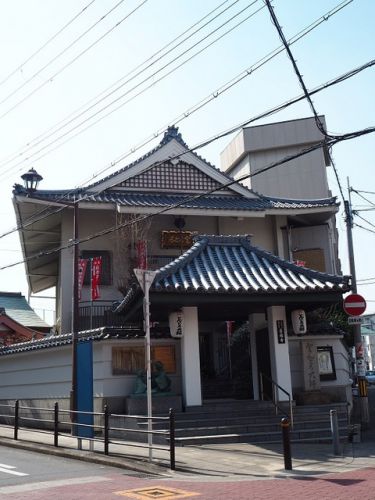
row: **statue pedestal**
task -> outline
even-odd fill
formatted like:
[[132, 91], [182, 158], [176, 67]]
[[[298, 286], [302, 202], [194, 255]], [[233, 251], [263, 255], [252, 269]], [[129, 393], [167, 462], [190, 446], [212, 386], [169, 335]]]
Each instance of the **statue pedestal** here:
[[[160, 414], [167, 415], [171, 407], [178, 412], [182, 411], [182, 400], [180, 396], [169, 393], [152, 393], [152, 413], [159, 416]], [[126, 397], [126, 405], [125, 409], [127, 415], [147, 415], [147, 394], [134, 394]]]

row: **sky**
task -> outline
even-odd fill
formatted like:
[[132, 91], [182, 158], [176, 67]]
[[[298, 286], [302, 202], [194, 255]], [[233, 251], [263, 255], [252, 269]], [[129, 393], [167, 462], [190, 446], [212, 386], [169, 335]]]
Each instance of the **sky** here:
[[[243, 74], [281, 45], [278, 35], [263, 1], [229, 0], [57, 0], [0, 0], [2, 14], [0, 19], [0, 188], [1, 194], [0, 235], [16, 226], [12, 200], [12, 185], [21, 182], [20, 175], [33, 166], [43, 177], [41, 189], [70, 188], [83, 185], [100, 172], [98, 179], [124, 166], [156, 145], [164, 128], [183, 116], [178, 125], [185, 141], [193, 146], [300, 94], [301, 89], [288, 57], [282, 52], [223, 93], [217, 91], [237, 76]], [[373, 59], [375, 52], [374, 24], [375, 4], [374, 0], [354, 0], [290, 47], [307, 86], [311, 89]], [[357, 212], [353, 231], [358, 290], [368, 301], [367, 313], [375, 313], [375, 269], [373, 257], [375, 238], [375, 182], [373, 168], [375, 136], [370, 135], [335, 145], [332, 152], [341, 185], [346, 199], [348, 182], [359, 194], [352, 192], [353, 209], [371, 209]], [[316, 110], [325, 116], [329, 133], [340, 134], [375, 126], [374, 66], [343, 83], [321, 92], [313, 97]], [[273, 7], [288, 40], [344, 2], [329, 0], [273, 0]], [[0, 290], [28, 293], [24, 264], [0, 271]], [[0, 237], [0, 267], [22, 259], [18, 233]], [[311, 116], [311, 110], [305, 101], [253, 124], [259, 124]], [[345, 222], [341, 205], [337, 220], [343, 274], [349, 274]], [[233, 136], [213, 142], [197, 152], [220, 168], [220, 153]], [[31, 297], [31, 305], [49, 322], [52, 318], [53, 300]], [[332, 167], [328, 167], [329, 182], [333, 194], [341, 201], [340, 191]], [[209, 102], [193, 113], [193, 108], [209, 96]], [[151, 138], [151, 142], [138, 149], [140, 145]]]

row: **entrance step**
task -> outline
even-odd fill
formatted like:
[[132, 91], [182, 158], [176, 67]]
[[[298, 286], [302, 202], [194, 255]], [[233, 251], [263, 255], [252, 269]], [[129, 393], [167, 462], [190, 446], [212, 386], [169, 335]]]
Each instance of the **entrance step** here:
[[[185, 412], [175, 413], [175, 439], [177, 445], [194, 445], [212, 443], [233, 443], [241, 442], [260, 443], [264, 442], [273, 443], [282, 441], [280, 422], [283, 414], [275, 415], [275, 409], [272, 403], [260, 401], [228, 401], [216, 400], [202, 406], [187, 408]], [[333, 404], [329, 405], [299, 406], [293, 407], [294, 427], [291, 431], [291, 440], [297, 442], [311, 441], [324, 442], [331, 440], [330, 410], [335, 409], [337, 413], [339, 429], [341, 439], [346, 439], [348, 431], [347, 404]], [[155, 423], [155, 430], [166, 429], [166, 422]], [[145, 429], [145, 422], [139, 422], [139, 429]]]

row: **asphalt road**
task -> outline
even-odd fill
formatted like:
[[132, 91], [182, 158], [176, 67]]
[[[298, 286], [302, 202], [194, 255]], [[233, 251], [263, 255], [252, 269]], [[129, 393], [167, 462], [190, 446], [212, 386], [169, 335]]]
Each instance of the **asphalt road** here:
[[[0, 447], [0, 499], [5, 495], [9, 495], [13, 492], [21, 495], [27, 492], [49, 490], [49, 496], [51, 493], [49, 487], [57, 488], [68, 487], [75, 485], [80, 485], [95, 484], [102, 481], [108, 481], [107, 476], [115, 473], [123, 477], [127, 476], [126, 471], [91, 463], [60, 457], [47, 455], [24, 450], [4, 447]], [[37, 498], [51, 498], [40, 493]], [[12, 498], [27, 498], [23, 496], [12, 496]]]
[[113, 500], [117, 498], [145, 500], [152, 498], [167, 498], [171, 500], [196, 497], [205, 500], [284, 500], [292, 498], [308, 500], [315, 500], [319, 498], [326, 500], [342, 500], [358, 498], [362, 500], [373, 500], [375, 496], [375, 470], [370, 468], [332, 474], [314, 475], [305, 475], [291, 477], [242, 479], [237, 481], [234, 477], [209, 477], [178, 474], [163, 478], [142, 476], [119, 469], [21, 450], [0, 447], [1, 458], [0, 471], [0, 498], [15, 500], [27, 499], [32, 500], [84, 500], [88, 499]]

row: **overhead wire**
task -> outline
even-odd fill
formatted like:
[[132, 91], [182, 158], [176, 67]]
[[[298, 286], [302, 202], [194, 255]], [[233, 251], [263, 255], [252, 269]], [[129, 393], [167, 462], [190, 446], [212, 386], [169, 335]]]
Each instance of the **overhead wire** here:
[[[28, 141], [26, 147], [19, 153], [20, 149], [10, 155], [6, 158], [0, 160], [0, 167], [6, 164], [24, 154], [29, 150], [38, 145], [44, 140], [52, 135], [51, 132], [55, 133], [61, 129], [60, 124], [66, 126], [77, 118], [77, 113], [80, 113], [78, 117], [82, 115], [81, 111], [87, 112], [92, 107], [86, 108], [94, 102], [97, 105], [109, 96], [108, 92], [132, 74], [151, 61], [153, 65], [155, 57], [164, 51], [173, 44], [206, 19], [230, 0], [224, 0], [224, 1], [170, 41], [124, 75], [98, 94], [90, 99], [53, 125], [49, 127], [33, 139]], [[166, 53], [163, 54], [157, 61], [164, 57], [173, 50], [183, 43], [189, 38], [205, 27], [208, 23], [206, 24], [181, 41]], [[235, 5], [240, 0], [235, 0], [225, 9], [208, 22], [211, 22], [221, 15], [227, 10]], [[149, 64], [143, 71], [149, 68]]]
[[[85, 119], [33, 153], [31, 157], [38, 154], [55, 143], [59, 141], [107, 109], [112, 106], [142, 85], [151, 80], [151, 83], [144, 89], [139, 92], [119, 106], [83, 130], [84, 131], [119, 109], [139, 96], [175, 71], [195, 57], [233, 31], [264, 8], [263, 6], [250, 14], [235, 25], [220, 35], [214, 40], [188, 58], [156, 81], [153, 78], [162, 71], [185, 55], [219, 30], [228, 24], [259, 1], [255, 0], [248, 5], [195, 43], [161, 67], [152, 73], [109, 103], [105, 105]], [[0, 174], [2, 176], [30, 159], [30, 156], [9, 167], [9, 168]], [[52, 135], [64, 128], [73, 121], [87, 112], [87, 110], [79, 114], [77, 118], [68, 122], [52, 133]], [[76, 134], [46, 153], [48, 154], [78, 135], [80, 134]], [[137, 74], [121, 85], [117, 90], [138, 76], [142, 71]], [[36, 159], [35, 162], [45, 156], [45, 154]], [[87, 109], [89, 110], [96, 106], [96, 104]]]
[[[6, 111], [0, 115], [0, 120], [6, 116], [24, 102], [41, 89], [46, 85], [52, 81], [60, 74], [74, 63], [92, 48], [96, 45], [101, 41], [133, 14], [145, 4], [149, 0], [144, 0], [127, 14], [119, 21], [102, 35], [87, 47], [72, 59], [64, 65], [57, 71], [47, 79], [16, 103], [12, 106]], [[126, 0], [120, 0], [119, 4]], [[5, 101], [1, 101], [0, 104], [1, 104]]]
[[[64, 193], [64, 194], [51, 205], [49, 205], [35, 214], [21, 225], [19, 225], [7, 231], [0, 235], [0, 239], [17, 231], [25, 228], [52, 215], [59, 213], [67, 207], [61, 206], [56, 209], [56, 203], [63, 203], [66, 198], [71, 194], [76, 191], [76, 188]], [[332, 86], [342, 82], [352, 77], [371, 66], [375, 65], [375, 60], [373, 60], [361, 66], [347, 72], [342, 75], [319, 86], [309, 92], [313, 95]], [[302, 94], [262, 113], [236, 126], [239, 128], [250, 125], [250, 124], [272, 115], [304, 99], [304, 94]], [[147, 139], [147, 143], [158, 135], [156, 133], [149, 139]], [[84, 202], [85, 198], [84, 194], [80, 200]], [[135, 152], [136, 148], [132, 148], [131, 152]], [[121, 160], [125, 158], [122, 156]]]
[[21, 70], [37, 55], [45, 48], [63, 32], [95, 2], [97, 0], [91, 0], [88, 4], [83, 7], [80, 11], [61, 28], [45, 42], [35, 51], [29, 56], [20, 64], [6, 76], [0, 82], [0, 86], [7, 82], [11, 77]]
[[[110, 111], [106, 114], [87, 126], [83, 129], [77, 131], [73, 136], [69, 136], [75, 130], [80, 127], [103, 111], [133, 90], [135, 90], [140, 84], [137, 85], [118, 98], [94, 113], [94, 114], [80, 122], [80, 123], [42, 147], [26, 158], [21, 160], [4, 171], [0, 176], [3, 176], [18, 166], [29, 160], [65, 137], [68, 136], [65, 141], [59, 143], [51, 149], [37, 157], [34, 161], [38, 161], [48, 154], [54, 151], [86, 130], [94, 125], [137, 97], [163, 79], [181, 66], [179, 65], [156, 81], [152, 80], [150, 85], [129, 98], [128, 100], [122, 103], [115, 109]], [[222, 87], [211, 93], [208, 97], [203, 100], [212, 100], [219, 95], [253, 73], [271, 60], [284, 50], [283, 45], [280, 45], [251, 66], [247, 68], [233, 79]], [[289, 44], [294, 44], [318, 26], [340, 11], [343, 7], [343, 1], [335, 7], [318, 18], [312, 23], [289, 39]], [[193, 110], [189, 110], [172, 122], [175, 123], [186, 117], [187, 113], [191, 115]], [[200, 53], [200, 50], [181, 64], [184, 64]], [[104, 172], [100, 169], [99, 173], [94, 174], [94, 178]], [[162, 68], [162, 69], [174, 62], [175, 58]], [[150, 77], [144, 79], [141, 83], [147, 81]], [[156, 72], [150, 76], [153, 77], [158, 73]], [[256, 14], [260, 9], [251, 14], [252, 15]], [[155, 137], [155, 133], [150, 139], [151, 140]], [[134, 152], [134, 147], [130, 153]], [[191, 47], [195, 48], [195, 44]], [[111, 168], [112, 164], [107, 168]], [[68, 124], [65, 124], [62, 128]]]
[[[130, 221], [118, 224], [116, 226], [99, 231], [88, 236], [69, 241], [68, 243], [52, 249], [41, 251], [36, 254], [11, 264], [0, 267], [0, 271], [13, 267], [17, 265], [62, 251], [78, 244], [90, 241], [94, 239], [114, 233], [120, 229], [154, 217], [162, 214], [179, 207], [185, 204], [226, 188], [258, 175], [310, 153], [324, 146], [326, 139], [315, 144], [296, 153], [288, 155], [280, 160], [271, 163], [255, 172], [241, 176], [217, 187], [200, 194], [192, 196], [177, 203], [171, 204], [153, 213], [141, 216]], [[211, 138], [181, 153], [169, 157], [169, 160], [176, 159], [186, 154], [187, 152], [196, 150], [208, 145], [212, 142], [227, 136], [238, 130], [238, 127], [234, 127], [218, 134]], [[329, 139], [329, 145], [332, 146], [340, 142], [352, 139], [375, 132], [375, 127], [370, 127], [357, 131], [346, 133], [334, 138]], [[160, 165], [165, 160], [161, 160]], [[79, 199], [74, 203], [79, 203]]]
[[[312, 111], [317, 126], [324, 137], [329, 138], [335, 137], [327, 132], [321, 120], [305, 84], [304, 80], [291, 50], [290, 45], [286, 39], [273, 7], [271, 4], [270, 0], [264, 0], [270, 14], [273, 23], [285, 48], [303, 91]], [[329, 148], [327, 149], [334, 172], [340, 193], [343, 201], [345, 201], [345, 197], [336, 166]], [[352, 2], [354, 0], [348, 0], [342, 8]]]

